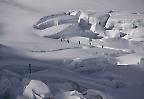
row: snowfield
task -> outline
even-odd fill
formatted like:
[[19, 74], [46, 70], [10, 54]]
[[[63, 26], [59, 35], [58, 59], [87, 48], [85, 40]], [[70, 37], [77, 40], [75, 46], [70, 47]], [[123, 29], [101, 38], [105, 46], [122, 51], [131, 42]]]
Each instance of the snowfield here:
[[143, 99], [144, 97], [144, 55], [144, 13], [143, 0], [91, 0], [0, 0], [0, 73], [0, 99]]

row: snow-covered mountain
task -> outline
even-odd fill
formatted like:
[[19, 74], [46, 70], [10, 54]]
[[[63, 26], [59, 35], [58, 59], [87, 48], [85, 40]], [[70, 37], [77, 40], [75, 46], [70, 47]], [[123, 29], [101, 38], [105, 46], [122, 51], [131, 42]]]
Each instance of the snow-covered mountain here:
[[143, 77], [144, 73], [144, 39], [143, 35], [144, 29], [144, 0], [0, 0], [0, 99], [144, 99], [144, 79]]

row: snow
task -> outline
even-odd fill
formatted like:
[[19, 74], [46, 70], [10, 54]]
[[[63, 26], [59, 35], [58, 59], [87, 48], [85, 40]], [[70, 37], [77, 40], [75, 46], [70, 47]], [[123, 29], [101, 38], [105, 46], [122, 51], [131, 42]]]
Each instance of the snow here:
[[108, 21], [106, 25], [106, 28], [116, 31], [125, 33], [126, 35], [126, 37], [124, 38], [129, 39], [136, 41], [143, 41], [142, 36], [143, 38], [142, 34], [143, 35], [144, 26], [143, 23], [144, 25], [143, 19], [144, 21], [144, 16], [143, 14], [139, 14], [135, 13], [137, 14], [122, 12], [115, 12], [117, 13], [112, 13], [111, 16]]
[[[43, 81], [34, 80], [30, 80], [28, 84], [29, 85], [25, 85], [23, 93], [23, 97], [25, 97], [31, 99], [35, 99], [35, 97], [38, 99], [42, 99], [48, 97], [46, 98], [50, 97], [47, 95], [50, 95], [50, 91], [47, 85], [42, 82]], [[38, 97], [40, 98], [37, 98]]]
[[108, 38], [119, 38], [126, 35], [126, 34], [123, 33], [117, 30], [107, 30], [105, 33]]
[[71, 91], [69, 92], [61, 92], [57, 94], [54, 98], [55, 99], [87, 99], [83, 97], [79, 92], [75, 91]]
[[126, 65], [130, 64], [131, 65], [136, 64], [140, 64], [141, 58], [143, 58], [144, 55], [143, 54], [139, 54], [133, 53], [135, 54], [130, 54], [118, 57], [117, 60], [118, 58], [118, 65]]
[[93, 89], [90, 89], [85, 92], [84, 93], [86, 94], [86, 98], [91, 99], [96, 99], [94, 98], [99, 99], [106, 99], [105, 95], [101, 92]]
[[0, 73], [0, 99], [42, 99], [46, 98], [51, 99], [143, 99], [144, 77], [143, 79], [144, 71], [144, 51], [143, 53], [144, 45], [144, 34], [143, 36], [144, 28], [144, 23], [143, 0], [100, 0], [102, 1], [94, 0], [52, 0], [54, 1], [46, 0], [0, 0]]

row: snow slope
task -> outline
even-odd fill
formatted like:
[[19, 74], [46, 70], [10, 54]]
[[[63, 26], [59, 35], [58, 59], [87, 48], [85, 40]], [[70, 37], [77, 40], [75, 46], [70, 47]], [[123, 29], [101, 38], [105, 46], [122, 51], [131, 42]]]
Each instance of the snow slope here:
[[[97, 34], [91, 35], [91, 31], [81, 31], [77, 28], [77, 24], [75, 25], [70, 24], [76, 21], [75, 20], [71, 21], [72, 20], [66, 21], [71, 23], [66, 24], [62, 22], [61, 27], [51, 27], [51, 30], [47, 30], [41, 31], [34, 29], [33, 26], [39, 19], [45, 16], [53, 14], [58, 16], [60, 12], [61, 13], [69, 11], [79, 11], [81, 10], [86, 11], [90, 10], [97, 14], [98, 13], [104, 13], [112, 10], [116, 11], [115, 13], [122, 15], [122, 18], [129, 13], [137, 13], [135, 18], [129, 14], [129, 18], [135, 19], [144, 18], [138, 15], [143, 14], [144, 4], [143, 0], [99, 0], [51, 0], [0, 0], [0, 70], [0, 99], [26, 99], [27, 96], [31, 99], [44, 99], [43, 97], [55, 99], [61, 98], [62, 99], [86, 99], [84, 98], [93, 99], [140, 99], [144, 98], [143, 91], [144, 83], [143, 74], [144, 76], [143, 67], [143, 27], [139, 27], [135, 29], [131, 29], [131, 25], [125, 23], [119, 26], [126, 28], [126, 34], [130, 34], [122, 38], [119, 38], [119, 31], [116, 38], [113, 38], [115, 33], [104, 38], [99, 40], [93, 40]], [[42, 37], [53, 33], [56, 32], [64, 33], [66, 38], [65, 41], [56, 40], [51, 38], [46, 38]], [[66, 40], [77, 33], [81, 35], [82, 33], [85, 37], [75, 37], [70, 39], [70, 43]], [[125, 15], [119, 12], [116, 12], [120, 10], [121, 11], [126, 11]], [[80, 44], [78, 43], [79, 39], [85, 40]], [[52, 20], [52, 24], [57, 25], [57, 20], [56, 22]], [[67, 19], [67, 18], [61, 16], [59, 20], [63, 19]], [[118, 15], [113, 19], [118, 20]], [[136, 22], [139, 26], [142, 23]], [[88, 36], [93, 39], [91, 40], [87, 38]], [[116, 22], [118, 29], [118, 24]], [[90, 46], [90, 41], [92, 44]], [[109, 32], [113, 32], [113, 30]], [[36, 35], [38, 34], [42, 36]]]

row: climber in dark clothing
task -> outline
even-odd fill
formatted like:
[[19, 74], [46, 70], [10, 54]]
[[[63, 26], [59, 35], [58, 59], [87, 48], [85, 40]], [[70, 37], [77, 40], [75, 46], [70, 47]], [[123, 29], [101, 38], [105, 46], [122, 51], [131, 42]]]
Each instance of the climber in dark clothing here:
[[79, 40], [79, 45], [81, 43]]
[[66, 41], [69, 43], [69, 40]]
[[103, 44], [102, 47], [103, 49]]

